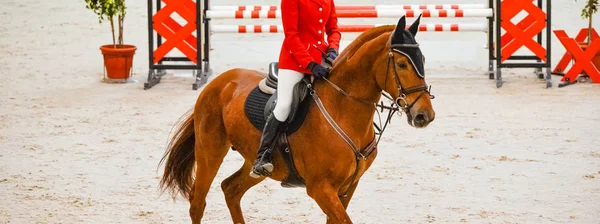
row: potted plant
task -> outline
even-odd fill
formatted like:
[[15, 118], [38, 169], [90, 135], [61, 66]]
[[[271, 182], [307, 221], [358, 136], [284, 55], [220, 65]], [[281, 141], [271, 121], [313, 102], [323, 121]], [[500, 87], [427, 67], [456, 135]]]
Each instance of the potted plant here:
[[[579, 43], [583, 50], [585, 51], [592, 41], [592, 31], [593, 25], [592, 21], [593, 14], [597, 13], [599, 7], [599, 0], [587, 0], [585, 5], [581, 12], [581, 17], [584, 19], [588, 19], [588, 33], [587, 40], [588, 41]], [[592, 62], [598, 70], [599, 68], [600, 70], [600, 52], [599, 52], [593, 57]]]
[[[104, 45], [100, 47], [104, 60], [105, 74], [110, 79], [127, 79], [130, 77], [130, 73], [133, 61], [133, 56], [137, 48], [133, 45], [127, 45], [123, 43], [124, 22], [126, 11], [125, 0], [85, 0], [86, 4], [86, 8], [91, 10], [98, 16], [100, 25], [106, 19], [110, 21], [112, 36], [112, 44]], [[117, 17], [117, 26], [115, 27], [114, 17]], [[115, 28], [117, 28], [117, 37], [115, 34]]]

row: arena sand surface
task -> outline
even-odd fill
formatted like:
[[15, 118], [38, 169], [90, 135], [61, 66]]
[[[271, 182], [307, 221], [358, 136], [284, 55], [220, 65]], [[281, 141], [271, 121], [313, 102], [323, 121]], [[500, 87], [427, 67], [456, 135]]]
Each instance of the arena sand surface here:
[[[2, 71], [0, 84], [0, 223], [189, 223], [188, 203], [180, 198], [175, 202], [166, 194], [160, 195], [157, 187], [162, 170], [156, 167], [164, 151], [172, 127], [181, 115], [193, 106], [199, 91], [191, 91], [190, 72], [171, 74], [149, 91], [142, 90], [147, 71], [148, 61], [146, 1], [129, 1], [125, 41], [138, 46], [134, 66], [135, 78], [141, 82], [122, 85], [102, 83], [102, 59], [98, 46], [111, 42], [108, 24], [98, 25], [96, 17], [85, 9], [83, 2], [4, 0], [0, 9], [0, 67]], [[436, 119], [427, 129], [419, 130], [409, 127], [404, 118], [395, 118], [381, 141], [377, 160], [362, 179], [348, 210], [355, 223], [596, 223], [600, 220], [600, 142], [599, 138], [600, 86], [586, 83], [557, 89], [558, 76], [553, 76], [554, 87], [550, 89], [528, 69], [504, 69], [505, 85], [499, 90], [486, 74], [485, 33], [422, 34], [417, 37], [427, 58], [427, 81], [434, 86]], [[324, 223], [325, 217], [318, 206], [305, 193], [305, 189], [283, 189], [276, 181], [268, 180], [251, 189], [243, 198], [242, 205], [248, 223]], [[213, 39], [212, 66], [217, 74], [233, 67], [245, 67], [264, 71], [268, 62], [276, 60], [282, 34], [214, 34]], [[209, 192], [204, 223], [231, 223], [219, 183], [239, 168], [242, 162], [240, 155], [233, 152], [228, 154]], [[553, 29], [565, 29], [571, 36], [587, 23], [578, 16], [583, 1], [554, 1]], [[398, 19], [341, 19], [340, 24], [395, 23]], [[553, 67], [565, 51], [553, 35]], [[464, 0], [444, 1], [417, 1], [425, 3], [473, 3]], [[343, 34], [342, 47], [346, 46], [357, 34]], [[338, 5], [369, 4], [364, 1], [338, 1]], [[250, 2], [254, 4], [279, 4], [271, 0]], [[236, 5], [239, 1], [225, 0], [218, 5]], [[378, 4], [390, 4], [398, 1], [372, 1]], [[245, 23], [267, 23], [263, 19]], [[424, 19], [425, 23], [437, 22], [432, 19]], [[223, 24], [231, 21], [214, 21]]]

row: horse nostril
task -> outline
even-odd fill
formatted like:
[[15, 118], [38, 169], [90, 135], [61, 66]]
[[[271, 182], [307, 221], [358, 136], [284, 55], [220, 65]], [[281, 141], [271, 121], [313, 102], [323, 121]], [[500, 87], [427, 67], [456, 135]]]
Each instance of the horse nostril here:
[[426, 118], [424, 114], [418, 114], [419, 115], [416, 115], [414, 120], [416, 121], [414, 122], [424, 123], [426, 120]]

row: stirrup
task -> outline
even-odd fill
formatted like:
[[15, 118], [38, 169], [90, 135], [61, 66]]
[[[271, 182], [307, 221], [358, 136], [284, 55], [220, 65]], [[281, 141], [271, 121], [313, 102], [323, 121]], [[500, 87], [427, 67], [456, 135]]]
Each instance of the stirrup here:
[[249, 175], [253, 178], [258, 178], [263, 177], [261, 176], [267, 177], [271, 176], [271, 172], [273, 171], [274, 167], [272, 163], [266, 163], [259, 166], [253, 166], [251, 171]]
[[271, 157], [272, 149], [273, 148], [263, 148], [261, 154], [255, 161], [252, 167], [252, 169], [249, 175], [254, 178], [259, 178], [262, 176], [268, 177], [271, 176], [271, 173], [274, 169], [274, 165], [273, 167], [272, 161], [265, 161], [266, 157]]

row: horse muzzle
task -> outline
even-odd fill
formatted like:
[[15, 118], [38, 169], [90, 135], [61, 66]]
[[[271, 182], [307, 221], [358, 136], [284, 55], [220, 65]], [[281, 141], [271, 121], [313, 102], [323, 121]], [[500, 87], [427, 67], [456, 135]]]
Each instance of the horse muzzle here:
[[413, 126], [419, 128], [423, 128], [427, 126], [430, 122], [430, 121], [429, 117], [426, 114], [420, 113], [414, 116], [412, 120], [413, 122]]
[[435, 114], [431, 111], [410, 111], [407, 115], [408, 124], [416, 128], [424, 128], [428, 126], [435, 118]]

